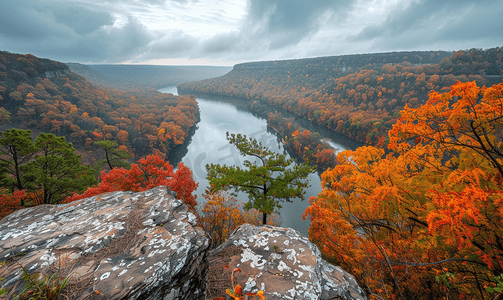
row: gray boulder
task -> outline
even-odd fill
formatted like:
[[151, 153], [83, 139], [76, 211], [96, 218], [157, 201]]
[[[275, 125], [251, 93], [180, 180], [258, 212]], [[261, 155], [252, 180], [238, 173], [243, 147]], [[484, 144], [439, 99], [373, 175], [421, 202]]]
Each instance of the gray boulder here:
[[0, 284], [12, 291], [21, 292], [26, 282], [20, 279], [24, 271], [29, 273], [58, 274], [63, 279], [70, 275], [70, 283], [64, 291], [66, 298], [74, 299], [203, 299], [205, 291], [205, 280], [207, 268], [205, 263], [209, 242], [201, 228], [196, 226], [196, 217], [181, 201], [176, 199], [165, 187], [159, 187], [148, 191], [136, 193], [130, 192], [117, 192], [104, 194], [63, 205], [42, 205], [17, 211], [0, 221], [0, 261], [7, 262], [0, 269], [0, 278], [5, 278]]
[[224, 295], [225, 288], [232, 288], [231, 281], [231, 271], [238, 267], [241, 271], [234, 273], [234, 284], [240, 284], [243, 288], [243, 293], [251, 292], [264, 291], [264, 295], [267, 300], [284, 299], [293, 299], [297, 300], [306, 299], [366, 299], [364, 292], [358, 285], [353, 276], [340, 268], [332, 265], [323, 260], [317, 247], [304, 236], [293, 229], [269, 226], [258, 227], [249, 224], [245, 224], [235, 230], [227, 241], [210, 253], [209, 261], [210, 267], [207, 284], [207, 299]]

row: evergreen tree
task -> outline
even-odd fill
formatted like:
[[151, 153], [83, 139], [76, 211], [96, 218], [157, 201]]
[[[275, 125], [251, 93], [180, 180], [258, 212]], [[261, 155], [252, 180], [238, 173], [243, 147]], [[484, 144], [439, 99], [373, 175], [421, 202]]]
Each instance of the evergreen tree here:
[[102, 141], [96, 141], [93, 143], [101, 148], [105, 151], [105, 158], [98, 161], [95, 168], [99, 171], [103, 169], [103, 165], [106, 163], [111, 171], [115, 167], [121, 167], [130, 169], [131, 165], [126, 161], [131, 155], [124, 150], [118, 149], [118, 143], [114, 141], [108, 140]]
[[261, 143], [253, 139], [240, 134], [229, 134], [227, 131], [227, 138], [230, 143], [237, 147], [241, 155], [255, 157], [254, 161], [244, 160], [244, 169], [234, 166], [221, 165], [217, 164], [206, 165], [211, 192], [215, 192], [221, 190], [232, 189], [236, 192], [244, 192], [248, 194], [249, 200], [245, 205], [246, 209], [254, 208], [259, 210], [263, 215], [263, 224], [267, 224], [267, 214], [271, 213], [277, 208], [281, 208], [280, 201], [285, 201], [292, 202], [291, 198], [300, 197], [302, 200], [305, 192], [304, 189], [308, 187], [308, 182], [305, 180], [310, 173], [315, 172], [315, 167], [311, 168], [306, 162], [297, 165], [293, 159], [287, 159], [285, 155], [272, 152], [268, 147], [264, 147]]
[[[0, 173], [2, 173], [2, 177], [0, 180], [0, 186], [7, 188], [11, 191], [18, 190], [22, 190], [25, 188], [27, 171], [22, 167], [24, 165], [32, 160], [34, 155], [38, 151], [37, 147], [33, 143], [30, 130], [13, 129], [15, 128], [0, 133]], [[23, 202], [20, 206], [24, 206]]]
[[35, 140], [35, 145], [40, 151], [39, 155], [30, 163], [26, 165], [26, 167], [32, 180], [31, 184], [33, 190], [41, 190], [39, 204], [48, 204], [59, 203], [66, 197], [76, 192], [83, 192], [88, 187], [97, 184], [93, 169], [82, 164], [80, 156], [76, 154], [72, 144], [66, 142], [64, 137], [58, 137], [52, 134], [43, 133]]

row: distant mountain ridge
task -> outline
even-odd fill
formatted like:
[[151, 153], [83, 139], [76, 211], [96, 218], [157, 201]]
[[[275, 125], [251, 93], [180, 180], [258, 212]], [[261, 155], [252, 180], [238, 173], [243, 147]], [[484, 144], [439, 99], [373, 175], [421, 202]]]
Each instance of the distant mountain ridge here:
[[137, 86], [160, 88], [176, 85], [183, 82], [194, 81], [217, 77], [221, 76], [232, 70], [232, 67], [209, 66], [168, 66], [146, 65], [86, 65], [75, 63], [66, 63], [73, 72], [85, 77], [93, 83], [123, 89], [133, 89]]
[[358, 68], [369, 65], [374, 65], [397, 64], [405, 61], [414, 65], [427, 64], [434, 64], [439, 63], [442, 59], [450, 57], [455, 52], [447, 51], [405, 51], [401, 52], [376, 53], [368, 54], [355, 54], [335, 56], [331, 56], [308, 58], [286, 60], [268, 61], [248, 62], [235, 65], [233, 70], [251, 69], [269, 67], [290, 67], [311, 65], [312, 67], [317, 66], [325, 68], [331, 66], [351, 68]]
[[111, 77], [97, 71], [93, 69], [86, 65], [78, 63], [71, 63], [67, 62], [66, 64], [73, 73], [80, 75], [84, 77], [89, 81], [95, 84], [108, 86], [118, 88], [124, 88], [125, 84], [123, 84], [119, 81]]

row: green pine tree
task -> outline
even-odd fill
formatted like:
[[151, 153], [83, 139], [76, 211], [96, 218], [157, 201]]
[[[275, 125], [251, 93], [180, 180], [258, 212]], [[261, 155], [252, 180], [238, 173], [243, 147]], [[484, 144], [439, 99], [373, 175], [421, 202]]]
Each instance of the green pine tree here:
[[[0, 172], [3, 175], [0, 180], [0, 186], [9, 189], [11, 192], [15, 190], [24, 190], [27, 182], [27, 171], [23, 166], [32, 160], [38, 149], [33, 143], [30, 130], [13, 129], [15, 128], [0, 133]], [[23, 202], [20, 206], [24, 206]]]
[[94, 174], [94, 170], [88, 166], [82, 164], [80, 156], [76, 154], [72, 144], [66, 142], [64, 137], [58, 137], [52, 134], [41, 133], [35, 141], [35, 145], [40, 151], [33, 161], [25, 166], [31, 177], [31, 188], [34, 190], [42, 190], [40, 202], [44, 204], [50, 204], [59, 203], [68, 196], [76, 192], [82, 193], [87, 187], [97, 184]]
[[273, 213], [276, 208], [281, 208], [280, 201], [292, 202], [292, 198], [300, 197], [303, 201], [304, 189], [308, 187], [308, 182], [305, 180], [310, 173], [315, 172], [315, 167], [311, 167], [305, 162], [299, 165], [292, 159], [287, 159], [285, 155], [272, 152], [268, 147], [264, 147], [261, 143], [253, 139], [240, 134], [229, 134], [227, 131], [227, 138], [230, 143], [237, 147], [241, 155], [255, 157], [254, 161], [245, 160], [244, 163], [245, 168], [215, 164], [205, 165], [208, 173], [207, 178], [210, 184], [210, 191], [213, 192], [220, 190], [232, 189], [236, 192], [244, 192], [248, 194], [249, 200], [245, 205], [246, 209], [254, 208], [263, 213], [263, 224], [267, 224], [267, 214]]
[[131, 165], [126, 160], [131, 156], [127, 151], [117, 149], [118, 143], [114, 141], [109, 140], [97, 141], [93, 143], [101, 148], [105, 151], [105, 158], [98, 161], [95, 168], [98, 171], [102, 170], [104, 164], [108, 165], [109, 169], [111, 170], [115, 167], [121, 167], [129, 169]]

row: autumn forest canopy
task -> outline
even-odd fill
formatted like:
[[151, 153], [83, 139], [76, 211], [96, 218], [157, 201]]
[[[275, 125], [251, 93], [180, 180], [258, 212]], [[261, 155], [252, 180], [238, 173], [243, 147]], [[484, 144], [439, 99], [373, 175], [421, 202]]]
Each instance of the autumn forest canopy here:
[[221, 77], [178, 85], [179, 93], [198, 94], [240, 98], [247, 102], [251, 110], [260, 112], [265, 104], [281, 112], [308, 119], [327, 128], [363, 143], [377, 145], [381, 138], [387, 139], [387, 132], [397, 119], [406, 104], [410, 107], [417, 107], [426, 102], [430, 91], [446, 91], [458, 81], [476, 81], [479, 86], [499, 83], [503, 78], [503, 48], [492, 48], [487, 50], [475, 49], [453, 52], [436, 51], [398, 52], [339, 56], [277, 61], [244, 63], [236, 65], [231, 72]]
[[135, 158], [144, 157], [148, 154], [158, 153], [165, 158], [173, 148], [183, 143], [198, 119], [198, 107], [194, 97], [188, 96], [176, 97], [170, 94], [162, 94], [151, 88], [138, 88], [134, 90], [125, 91], [92, 84], [83, 77], [71, 72], [69, 68], [64, 64], [28, 55], [20, 55], [0, 52], [0, 122], [6, 128], [16, 127], [30, 129], [36, 132], [49, 132], [59, 136], [65, 136], [83, 157], [84, 161], [92, 165], [96, 163], [94, 152], [99, 149], [92, 142], [108, 139], [114, 140]]
[[[209, 233], [213, 248], [222, 243], [234, 228], [245, 222], [274, 223], [274, 209], [305, 193], [307, 175], [318, 168], [322, 181], [322, 193], [311, 196], [304, 217], [310, 222], [309, 239], [318, 246], [326, 260], [345, 269], [353, 274], [370, 299], [494, 299], [503, 295], [503, 47], [484, 50], [401, 52], [339, 56], [239, 64], [222, 77], [178, 84], [179, 96], [160, 93], [152, 87], [137, 87], [124, 90], [94, 83], [71, 71], [65, 64], [33, 56], [0, 52], [0, 218], [22, 207], [69, 202], [116, 190], [143, 191], [159, 185], [166, 185], [199, 216], [200, 223]], [[227, 134], [228, 141], [242, 155], [256, 160], [245, 161], [243, 168], [216, 164], [207, 165], [209, 186], [204, 196], [206, 203], [199, 212], [194, 192], [197, 186], [190, 169], [181, 163], [175, 169], [168, 161], [171, 154], [185, 147], [199, 120], [199, 108], [194, 96], [199, 94], [238, 101], [251, 112], [266, 119], [271, 130], [298, 161], [274, 153], [257, 141], [240, 134]], [[319, 133], [302, 127], [299, 119], [306, 120], [325, 129], [360, 142], [362, 147], [337, 153], [324, 141]], [[230, 191], [248, 193], [244, 208]]]

